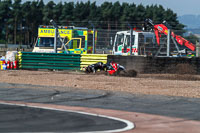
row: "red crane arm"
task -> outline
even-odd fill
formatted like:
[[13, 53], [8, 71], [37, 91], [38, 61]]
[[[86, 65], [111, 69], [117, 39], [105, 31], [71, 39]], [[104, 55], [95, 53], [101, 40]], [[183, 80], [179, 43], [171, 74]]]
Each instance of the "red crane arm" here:
[[[177, 43], [180, 43], [178, 44], [183, 45], [190, 49], [190, 50], [195, 51], [195, 47], [196, 49], [195, 45], [190, 42], [182, 37], [178, 35], [177, 35], [173, 32], [171, 32], [171, 36], [176, 39]], [[154, 25], [154, 30], [156, 37], [156, 39], [159, 46], [160, 44], [160, 35], [158, 34], [163, 34], [168, 35], [168, 28], [163, 24], [157, 24], [159, 25]]]

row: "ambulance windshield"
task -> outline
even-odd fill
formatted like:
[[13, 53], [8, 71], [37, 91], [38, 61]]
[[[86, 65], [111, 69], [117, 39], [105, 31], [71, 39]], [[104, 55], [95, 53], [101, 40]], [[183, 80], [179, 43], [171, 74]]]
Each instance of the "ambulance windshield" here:
[[[50, 37], [39, 37], [36, 44], [36, 47], [54, 47], [54, 38]], [[57, 47], [61, 47], [61, 43], [58, 39]]]

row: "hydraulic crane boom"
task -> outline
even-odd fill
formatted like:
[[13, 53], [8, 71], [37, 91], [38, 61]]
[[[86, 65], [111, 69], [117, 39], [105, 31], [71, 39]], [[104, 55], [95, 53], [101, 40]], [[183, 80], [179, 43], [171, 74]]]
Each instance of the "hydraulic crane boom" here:
[[[156, 39], [159, 46], [160, 44], [160, 40], [161, 34], [169, 35], [168, 34], [168, 30], [167, 26], [166, 26], [163, 24], [159, 24], [155, 25], [152, 21], [151, 19], [147, 19], [146, 21], [148, 24], [152, 24], [151, 25], [154, 30], [156, 37]], [[178, 35], [176, 35], [172, 30], [171, 35], [175, 40], [176, 40], [178, 44], [183, 45], [190, 49], [190, 50], [195, 51], [195, 47], [196, 49], [195, 45], [182, 37]]]

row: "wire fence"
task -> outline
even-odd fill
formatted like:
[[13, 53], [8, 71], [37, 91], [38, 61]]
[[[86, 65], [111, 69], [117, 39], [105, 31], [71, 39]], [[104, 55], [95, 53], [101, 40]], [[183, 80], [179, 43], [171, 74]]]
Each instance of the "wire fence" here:
[[[144, 27], [144, 22], [124, 22], [106, 21], [95, 21], [88, 23], [90, 22], [84, 21], [74, 21], [72, 22], [68, 22], [68, 25], [71, 25], [79, 27], [87, 27], [89, 30], [93, 30], [94, 27], [97, 32], [97, 36], [96, 49], [97, 53], [103, 53], [110, 54], [114, 48], [114, 44], [116, 43], [116, 35], [121, 31], [130, 31], [131, 28], [135, 32], [142, 32]], [[196, 41], [199, 40], [200, 30], [200, 29], [184, 30], [176, 30], [181, 28], [178, 27], [173, 27], [172, 31], [178, 35], [180, 35], [195, 45]], [[28, 49], [29, 48], [33, 48], [36, 42], [37, 36], [37, 34], [33, 35], [28, 33], [29, 32], [21, 32], [18, 28], [18, 38], [21, 38], [19, 42], [18, 43], [19, 47], [26, 45], [29, 45]], [[167, 35], [163, 34], [160, 34], [159, 42], [162, 47], [161, 51], [166, 51], [167, 45]], [[188, 48], [183, 45], [177, 44], [177, 46], [176, 46], [173, 40], [172, 39], [170, 43], [171, 48], [171, 52], [177, 50], [177, 47], [181, 50], [183, 49], [187, 49]], [[158, 47], [157, 41], [153, 29], [144, 32], [148, 32], [154, 34], [154, 38], [152, 38], [151, 43], [152, 41], [152, 45], [148, 46], [148, 47], [153, 49]], [[142, 38], [137, 38], [138, 42], [142, 42]], [[57, 25], [61, 25], [61, 22], [57, 22]], [[92, 43], [92, 40], [89, 40], [90, 43]], [[5, 43], [9, 45], [9, 42]], [[160, 24], [158, 23], [154, 22], [156, 23], [154, 24]], [[11, 46], [6, 45], [9, 47]], [[131, 42], [126, 42], [129, 43]], [[131, 44], [126, 44], [129, 45]]]
[[[181, 59], [161, 58], [157, 59], [141, 57], [133, 57], [129, 56], [123, 57], [123, 56], [115, 58], [115, 56], [109, 56], [110, 61], [114, 61], [122, 65], [127, 69], [133, 69], [137, 71], [137, 72], [146, 73], [171, 73], [192, 74], [199, 74], [200, 72], [199, 65], [200, 67], [199, 60], [200, 59]], [[134, 43], [138, 42], [137, 46], [141, 46], [137, 48], [138, 55], [148, 55], [148, 50], [155, 50], [156, 53], [160, 50], [160, 53], [165, 53], [165, 56], [167, 51], [168, 36], [165, 34], [160, 34], [159, 37], [160, 44], [157, 43], [156, 36], [154, 30], [143, 31], [145, 30], [139, 28], [137, 28], [139, 29], [132, 27], [134, 34], [138, 33], [139, 34], [143, 34], [143, 32], [148, 33], [148, 37], [152, 34], [152, 38], [147, 39], [149, 38], [144, 38], [145, 35], [137, 36], [139, 37], [134, 37], [133, 44], [133, 45], [137, 45]], [[121, 44], [118, 44], [117, 35], [120, 35], [121, 33], [125, 33], [130, 36], [131, 29], [127, 27], [126, 28], [118, 27], [118, 29], [102, 29], [96, 28], [97, 33], [96, 48], [96, 54], [113, 54], [116, 45], [118, 46]], [[196, 29], [192, 35], [192, 31], [188, 32], [188, 30], [185, 34], [181, 34], [182, 37], [188, 40], [194, 44], [194, 46], [197, 39], [198, 41], [198, 33], [200, 33], [200, 30]], [[171, 39], [170, 44], [170, 50], [172, 53], [177, 51], [177, 45], [179, 50], [182, 50], [187, 49], [191, 52], [195, 52], [190, 50], [185, 46], [180, 44], [179, 44], [175, 39], [176, 43]], [[126, 47], [124, 46], [127, 45], [127, 50], [130, 45], [130, 37], [126, 39], [124, 35], [121, 43], [122, 47]], [[178, 34], [182, 32], [182, 31], [177, 30], [173, 30], [174, 33]], [[92, 43], [92, 39], [88, 42]], [[92, 28], [87, 29], [92, 31]], [[146, 44], [148, 43], [152, 44], [150, 45]], [[144, 49], [144, 45], [145, 47], [147, 49]], [[162, 49], [159, 48], [162, 46]]]
[[[96, 49], [103, 52], [111, 50], [112, 51], [116, 42], [116, 38], [118, 33], [128, 31], [126, 32], [130, 32], [130, 29], [110, 29], [112, 30], [106, 29], [97, 29], [98, 32]], [[139, 33], [146, 32], [150, 34], [153, 34], [153, 37], [149, 41], [153, 44], [148, 46], [150, 48], [155, 48], [158, 50], [161, 44], [162, 48], [161, 51], [166, 51], [167, 47], [167, 35], [163, 34], [160, 34], [159, 37], [159, 42], [160, 44], [157, 43], [157, 39], [155, 35], [154, 31], [144, 31], [135, 29], [133, 32], [137, 32]], [[173, 38], [173, 36], [170, 40], [170, 50], [173, 51], [181, 50], [188, 49], [188, 51], [193, 51], [189, 49], [185, 46], [185, 45], [177, 41], [181, 41], [179, 40], [175, 40], [178, 38]], [[198, 41], [199, 40], [198, 33], [197, 34], [193, 34], [186, 32], [186, 33], [181, 35], [182, 39], [186, 39], [187, 40], [191, 43], [195, 45], [196, 45], [196, 41]], [[141, 42], [140, 45], [144, 45], [147, 41], [148, 40], [143, 40], [145, 39], [141, 37], [137, 38], [134, 39], [138, 39], [135, 41]], [[180, 31], [181, 33], [182, 31], [173, 30], [174, 33], [177, 33], [178, 36]], [[199, 32], [200, 34], [200, 29]], [[131, 42], [126, 42], [129, 43]], [[143, 44], [141, 43], [143, 42]]]

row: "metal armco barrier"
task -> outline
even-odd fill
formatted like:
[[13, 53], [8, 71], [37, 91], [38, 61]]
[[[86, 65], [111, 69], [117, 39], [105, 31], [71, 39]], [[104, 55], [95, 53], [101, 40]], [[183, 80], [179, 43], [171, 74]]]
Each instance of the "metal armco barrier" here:
[[81, 60], [80, 58], [81, 62], [81, 66], [80, 64], [81, 69], [81, 71], [83, 67], [87, 67], [89, 65], [94, 64], [98, 62], [103, 62], [105, 65], [107, 62], [107, 56], [109, 55], [105, 54], [81, 54]]
[[76, 70], [80, 70], [80, 54], [72, 54], [54, 53], [42, 53], [24, 52], [19, 52], [19, 68], [22, 69], [63, 69]]

